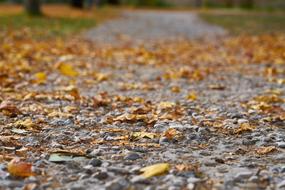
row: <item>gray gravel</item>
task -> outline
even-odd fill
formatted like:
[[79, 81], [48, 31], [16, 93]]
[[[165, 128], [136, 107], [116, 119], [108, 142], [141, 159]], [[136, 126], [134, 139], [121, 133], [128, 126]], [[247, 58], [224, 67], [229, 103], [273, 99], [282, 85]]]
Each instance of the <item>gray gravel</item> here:
[[201, 20], [195, 13], [184, 12], [180, 12], [148, 11], [125, 11], [120, 18], [106, 22], [99, 26], [87, 32], [86, 37], [93, 40], [97, 42], [112, 43], [120, 41], [131, 42], [142, 42], [146, 40], [160, 40], [180, 38], [193, 39], [202, 38], [211, 38], [217, 36], [225, 35], [227, 31], [217, 26], [210, 25]]

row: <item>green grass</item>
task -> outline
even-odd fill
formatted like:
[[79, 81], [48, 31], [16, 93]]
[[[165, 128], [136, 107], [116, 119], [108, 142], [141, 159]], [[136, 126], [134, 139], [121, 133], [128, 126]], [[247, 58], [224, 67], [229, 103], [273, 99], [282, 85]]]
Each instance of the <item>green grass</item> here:
[[228, 11], [220, 13], [215, 11], [216, 12], [203, 12], [199, 15], [206, 21], [212, 24], [215, 24], [223, 27], [229, 30], [231, 34], [235, 35], [246, 34], [255, 34], [276, 33], [285, 33], [285, 13], [276, 13], [272, 12], [272, 13], [266, 12], [268, 13], [256, 12], [246, 12], [244, 11], [240, 12], [232, 13]]
[[46, 16], [38, 17], [31, 17], [27, 15], [23, 14], [18, 14], [16, 15], [10, 15], [0, 16], [0, 23], [1, 29], [8, 30], [20, 30], [24, 28], [29, 28], [35, 34], [43, 37], [66, 36], [78, 33], [85, 29], [89, 28], [96, 25], [95, 19], [89, 18], [64, 18], [44, 17]]

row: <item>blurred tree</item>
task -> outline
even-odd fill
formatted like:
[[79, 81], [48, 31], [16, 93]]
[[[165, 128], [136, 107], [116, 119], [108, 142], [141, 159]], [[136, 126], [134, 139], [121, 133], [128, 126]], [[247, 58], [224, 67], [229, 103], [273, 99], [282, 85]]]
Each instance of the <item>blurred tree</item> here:
[[254, 3], [255, 5], [254, 0], [241, 0], [241, 2], [240, 6], [243, 8], [250, 9], [254, 8]]
[[233, 0], [225, 0], [225, 3], [226, 7], [231, 8], [235, 5], [234, 4]]
[[84, 0], [71, 0], [71, 5], [72, 7], [81, 9], [84, 8]]
[[34, 16], [38, 16], [42, 14], [41, 9], [41, 5], [40, 7], [41, 3], [40, 0], [24, 0], [24, 4], [26, 12], [30, 15]]

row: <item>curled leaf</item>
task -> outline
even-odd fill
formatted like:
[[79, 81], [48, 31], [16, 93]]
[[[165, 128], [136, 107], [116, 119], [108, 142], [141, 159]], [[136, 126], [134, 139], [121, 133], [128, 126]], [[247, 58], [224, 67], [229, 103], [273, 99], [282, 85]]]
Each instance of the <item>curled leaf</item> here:
[[142, 168], [140, 171], [143, 172], [142, 175], [143, 176], [146, 178], [149, 178], [155, 176], [161, 175], [168, 172], [170, 169], [170, 164], [166, 163], [158, 163], [160, 164], [156, 164]]
[[22, 161], [18, 158], [13, 158], [8, 164], [7, 168], [9, 173], [14, 176], [21, 177], [27, 177], [36, 175], [32, 172], [32, 165], [33, 164]]

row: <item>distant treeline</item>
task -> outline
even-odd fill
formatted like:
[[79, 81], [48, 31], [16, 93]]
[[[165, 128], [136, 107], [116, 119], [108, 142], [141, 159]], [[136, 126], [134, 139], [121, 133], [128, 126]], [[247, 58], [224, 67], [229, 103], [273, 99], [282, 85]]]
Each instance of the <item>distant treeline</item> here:
[[[273, 9], [285, 9], [285, 0], [79, 0], [76, 2], [81, 2], [81, 4], [89, 5], [103, 5], [107, 4], [120, 5], [143, 6], [168, 7], [166, 6], [174, 6], [205, 7], [217, 7], [232, 8], [237, 7], [246, 8], [250, 8]], [[39, 0], [43, 3], [72, 3], [74, 0]], [[26, 0], [0, 0], [0, 2], [22, 3]]]

